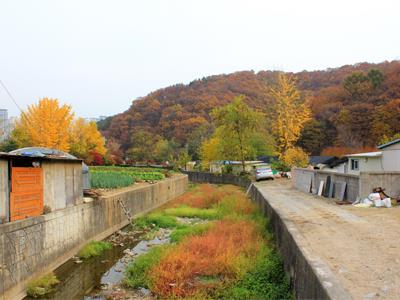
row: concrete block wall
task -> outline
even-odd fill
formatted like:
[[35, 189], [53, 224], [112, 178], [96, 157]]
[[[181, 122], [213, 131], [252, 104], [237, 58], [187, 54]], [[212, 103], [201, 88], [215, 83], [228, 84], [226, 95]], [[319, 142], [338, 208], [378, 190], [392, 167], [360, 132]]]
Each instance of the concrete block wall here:
[[366, 173], [362, 172], [360, 174], [360, 197], [363, 199], [369, 195], [372, 192], [373, 188], [380, 187], [385, 188], [385, 193], [391, 197], [400, 197], [400, 172], [370, 172]]
[[49, 160], [51, 161], [42, 161], [44, 188], [44, 204], [50, 207], [52, 211], [61, 209], [82, 203], [83, 199], [83, 186], [82, 164], [80, 161], [62, 162]]
[[360, 177], [356, 175], [347, 174], [331, 172], [319, 170], [296, 168], [292, 169], [293, 183], [295, 188], [303, 192], [309, 193], [310, 189], [310, 181], [312, 184], [312, 192], [317, 193], [321, 181], [326, 182], [328, 176], [331, 176], [331, 179], [334, 184], [334, 197], [337, 198], [340, 193], [340, 185], [339, 183], [343, 182], [347, 183], [345, 199], [349, 201], [354, 202], [360, 194]]
[[53, 270], [70, 258], [85, 244], [91, 240], [98, 240], [103, 239], [129, 223], [117, 201], [122, 200], [135, 216], [145, 213], [184, 193], [187, 188], [188, 179], [186, 175], [178, 175], [151, 185], [137, 186], [119, 191], [86, 204], [81, 204], [40, 216], [0, 225], [0, 299], [18, 299], [24, 296], [26, 285], [30, 279], [35, 278]]

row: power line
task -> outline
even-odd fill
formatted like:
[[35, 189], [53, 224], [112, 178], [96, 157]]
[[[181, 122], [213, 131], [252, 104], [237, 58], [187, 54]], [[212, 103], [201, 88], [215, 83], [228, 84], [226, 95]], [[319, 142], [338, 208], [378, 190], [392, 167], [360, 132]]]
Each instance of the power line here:
[[15, 99], [7, 88], [4, 83], [0, 80], [0, 84], [3, 88], [14, 103], [20, 111], [22, 114], [23, 112], [21, 108], [18, 104]]

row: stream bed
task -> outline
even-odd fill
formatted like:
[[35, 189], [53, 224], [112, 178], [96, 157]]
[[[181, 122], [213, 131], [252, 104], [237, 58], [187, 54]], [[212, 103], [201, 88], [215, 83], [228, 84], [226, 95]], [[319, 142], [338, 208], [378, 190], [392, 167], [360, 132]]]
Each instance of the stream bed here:
[[[72, 258], [55, 270], [54, 273], [60, 281], [53, 292], [41, 299], [65, 300], [70, 299], [99, 300], [112, 299], [122, 299], [126, 298], [135, 299], [152, 299], [151, 292], [145, 289], [134, 290], [124, 289], [122, 283], [126, 266], [138, 256], [146, 252], [153, 246], [169, 243], [169, 238], [170, 230], [160, 229], [152, 240], [145, 240], [141, 239], [142, 234], [131, 230], [132, 226], [128, 226], [122, 230], [115, 233], [105, 240], [112, 242], [113, 246], [112, 249], [104, 251], [100, 256], [93, 257], [87, 260], [81, 261], [77, 257]], [[28, 296], [24, 300], [36, 299]]]

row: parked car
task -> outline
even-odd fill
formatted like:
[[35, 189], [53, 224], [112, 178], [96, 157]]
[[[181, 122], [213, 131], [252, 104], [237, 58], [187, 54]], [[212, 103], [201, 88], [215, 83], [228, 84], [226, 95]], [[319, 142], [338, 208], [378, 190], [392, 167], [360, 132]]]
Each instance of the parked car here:
[[274, 177], [272, 169], [269, 167], [258, 167], [260, 168], [256, 168], [255, 173], [255, 177], [256, 181], [258, 181], [264, 179], [274, 179]]

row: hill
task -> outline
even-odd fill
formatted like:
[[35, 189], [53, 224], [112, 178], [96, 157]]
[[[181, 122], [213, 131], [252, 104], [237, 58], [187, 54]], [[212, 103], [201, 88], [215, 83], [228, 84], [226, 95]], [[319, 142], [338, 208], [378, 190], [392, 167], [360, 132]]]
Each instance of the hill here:
[[[313, 120], [307, 124], [298, 143], [310, 153], [317, 154], [323, 149], [329, 146], [352, 147], [374, 146], [382, 140], [400, 132], [400, 125], [398, 121], [400, 114], [400, 60], [375, 64], [363, 63], [319, 71], [292, 73], [298, 80], [298, 87], [309, 103], [313, 114]], [[188, 84], [178, 84], [152, 92], [146, 96], [133, 101], [131, 107], [126, 111], [109, 118], [98, 125], [106, 137], [119, 143], [124, 151], [131, 147], [133, 133], [143, 130], [154, 135], [160, 135], [181, 145], [187, 144], [200, 127], [207, 127], [210, 123], [210, 111], [214, 108], [227, 104], [238, 94], [246, 95], [246, 103], [269, 115], [274, 102], [269, 93], [270, 88], [275, 84], [278, 72], [274, 71], [243, 71], [230, 74], [216, 75], [192, 81]]]

